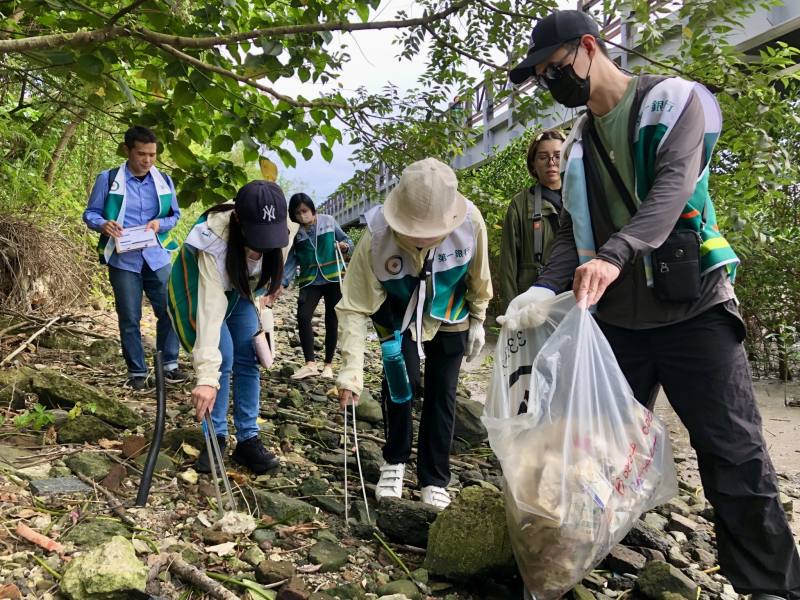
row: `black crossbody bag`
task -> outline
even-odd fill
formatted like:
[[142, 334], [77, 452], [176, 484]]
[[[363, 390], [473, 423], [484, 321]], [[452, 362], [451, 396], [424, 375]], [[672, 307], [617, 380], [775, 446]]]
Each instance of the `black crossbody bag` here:
[[[700, 297], [701, 288], [700, 248], [702, 240], [698, 232], [685, 229], [673, 229], [663, 244], [651, 253], [653, 273], [653, 291], [658, 299], [669, 302], [684, 303], [695, 301]], [[587, 125], [593, 144], [629, 212], [633, 216], [637, 209], [629, 191], [609, 156], [594, 125], [593, 119], [589, 118]], [[705, 208], [701, 217], [705, 223]]]

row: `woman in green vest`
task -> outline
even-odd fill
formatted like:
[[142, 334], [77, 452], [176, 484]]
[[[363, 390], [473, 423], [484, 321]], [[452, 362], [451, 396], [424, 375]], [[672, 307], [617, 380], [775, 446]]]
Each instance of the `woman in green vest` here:
[[560, 158], [564, 136], [559, 130], [546, 130], [534, 137], [529, 145], [527, 153], [527, 169], [536, 184], [517, 193], [510, 202], [504, 221], [502, 233], [499, 274], [501, 297], [504, 309], [511, 300], [530, 287], [547, 261], [558, 230], [558, 221], [562, 206], [561, 193]]
[[[184, 348], [191, 353], [197, 380], [191, 396], [199, 422], [209, 413], [222, 451], [227, 445], [229, 391], [233, 391], [233, 420], [237, 442], [232, 459], [259, 475], [279, 466], [279, 459], [265, 448], [259, 437], [260, 372], [252, 338], [261, 327], [255, 298], [266, 293], [274, 294], [280, 286], [283, 264], [282, 248], [288, 244], [285, 197], [277, 183], [253, 180], [239, 190], [233, 202], [214, 206], [204, 213], [189, 233], [172, 268], [168, 287], [169, 313]], [[209, 454], [204, 450], [196, 462], [197, 472], [210, 473]]]
[[343, 254], [352, 253], [353, 243], [330, 215], [317, 214], [314, 203], [310, 197], [302, 192], [290, 197], [288, 213], [291, 220], [300, 225], [284, 265], [283, 288], [287, 288], [296, 277], [300, 287], [297, 309], [297, 325], [305, 364], [291, 376], [295, 380], [320, 374], [315, 359], [312, 319], [319, 301], [324, 298], [325, 304], [325, 358], [321, 378], [333, 378], [332, 362], [337, 343], [338, 320], [334, 308], [341, 298], [340, 282], [345, 268]]

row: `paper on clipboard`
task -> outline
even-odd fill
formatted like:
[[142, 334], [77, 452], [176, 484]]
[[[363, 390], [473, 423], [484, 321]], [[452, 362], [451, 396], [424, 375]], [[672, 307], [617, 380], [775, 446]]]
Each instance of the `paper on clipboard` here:
[[121, 236], [115, 239], [115, 248], [117, 253], [123, 253], [146, 248], [160, 246], [154, 231], [144, 226], [129, 227], [124, 228]]

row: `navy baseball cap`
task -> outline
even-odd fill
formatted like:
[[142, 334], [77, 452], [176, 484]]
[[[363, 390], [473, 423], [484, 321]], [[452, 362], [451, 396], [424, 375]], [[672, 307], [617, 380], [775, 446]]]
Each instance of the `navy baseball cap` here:
[[526, 58], [510, 71], [509, 76], [511, 82], [518, 85], [524, 82], [535, 74], [535, 67], [546, 60], [560, 47], [567, 42], [577, 39], [587, 34], [599, 38], [599, 29], [597, 24], [591, 16], [585, 12], [577, 10], [563, 10], [554, 12], [537, 22], [532, 32], [530, 44]]
[[287, 204], [283, 191], [276, 183], [263, 180], [256, 180], [249, 183], [239, 189], [234, 200], [236, 214], [246, 243], [249, 248], [256, 250], [264, 250], [284, 247], [288, 245]]

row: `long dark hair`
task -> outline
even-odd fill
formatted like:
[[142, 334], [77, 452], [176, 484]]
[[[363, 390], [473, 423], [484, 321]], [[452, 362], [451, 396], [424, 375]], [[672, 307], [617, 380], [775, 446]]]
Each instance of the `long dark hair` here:
[[296, 218], [295, 213], [300, 206], [304, 204], [311, 210], [312, 214], [316, 215], [316, 209], [313, 201], [306, 193], [297, 193], [292, 195], [289, 201], [288, 212], [289, 218], [294, 222], [299, 224], [299, 222]]
[[[247, 262], [245, 240], [235, 212], [230, 216], [228, 245], [226, 255], [226, 272], [235, 290], [248, 299], [251, 295]], [[275, 293], [281, 285], [284, 264], [282, 248], [275, 248], [262, 251], [261, 271], [256, 290], [263, 289], [269, 281], [268, 295]], [[208, 215], [214, 213], [233, 211], [235, 205], [228, 203], [211, 207], [203, 214]]]

